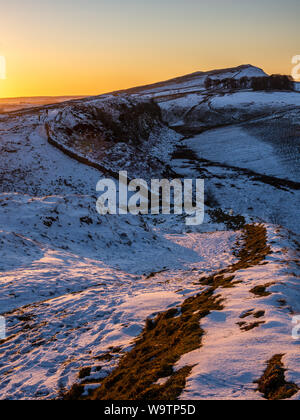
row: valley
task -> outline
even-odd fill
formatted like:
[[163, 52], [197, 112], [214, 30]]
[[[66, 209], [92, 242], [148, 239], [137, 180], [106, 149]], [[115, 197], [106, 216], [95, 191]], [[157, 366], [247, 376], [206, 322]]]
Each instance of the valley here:
[[[299, 340], [292, 339], [293, 317], [300, 313], [299, 263], [300, 147], [300, 91], [255, 92], [248, 88], [236, 89], [206, 88], [207, 77], [218, 80], [265, 76], [264, 70], [248, 65], [230, 69], [197, 73], [157, 84], [56, 104], [44, 104], [37, 109], [26, 109], [0, 114], [0, 315], [6, 319], [7, 337], [0, 342], [0, 399], [181, 399], [299, 399], [300, 377]], [[205, 180], [205, 220], [200, 226], [186, 226], [185, 215], [99, 215], [96, 209], [98, 180], [105, 178], [117, 179], [119, 171], [127, 171], [129, 179], [200, 178]], [[275, 362], [281, 366], [279, 385], [267, 393], [265, 384], [272, 366]], [[143, 370], [143, 381], [138, 370]]]

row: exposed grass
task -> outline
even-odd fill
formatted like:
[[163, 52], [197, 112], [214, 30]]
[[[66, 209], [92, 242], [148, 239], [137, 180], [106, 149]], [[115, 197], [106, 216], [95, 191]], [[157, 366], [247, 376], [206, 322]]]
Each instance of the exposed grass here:
[[78, 374], [79, 379], [83, 379], [89, 376], [90, 376], [91, 372], [91, 367], [85, 367], [80, 370], [79, 375]]
[[243, 244], [242, 248], [236, 251], [235, 254], [239, 259], [237, 263], [232, 266], [233, 271], [244, 269], [255, 266], [263, 262], [267, 256], [271, 253], [271, 249], [268, 244], [266, 228], [262, 225], [258, 224], [252, 225], [244, 225], [242, 239], [244, 244]]
[[[220, 288], [234, 287], [235, 271], [259, 264], [270, 251], [267, 242], [266, 230], [263, 225], [245, 225], [243, 232], [243, 248], [236, 251], [239, 261], [235, 264], [221, 271], [215, 275], [200, 280], [200, 284], [209, 286], [207, 290], [193, 297], [186, 299], [179, 309], [175, 308], [161, 313], [154, 319], [148, 319], [141, 335], [136, 339], [134, 347], [122, 357], [116, 369], [102, 381], [101, 386], [90, 394], [89, 399], [98, 400], [176, 400], [181, 394], [186, 385], [186, 381], [193, 367], [188, 365], [175, 373], [174, 366], [183, 355], [201, 347], [204, 332], [201, 326], [201, 320], [213, 311], [221, 311], [223, 307], [222, 300], [216, 291]], [[67, 399], [78, 399], [83, 398], [79, 393], [82, 388], [75, 386], [67, 395]], [[168, 378], [165, 384], [158, 385], [157, 381], [164, 378]]]
[[[219, 296], [214, 296], [211, 290], [186, 300], [183, 304], [179, 316], [176, 308], [160, 314], [153, 320], [148, 320], [142, 334], [137, 340], [133, 349], [122, 358], [117, 368], [102, 383], [101, 387], [93, 394], [92, 399], [109, 400], [143, 400], [147, 399], [162, 400], [166, 399], [171, 400], [178, 398], [185, 386], [186, 379], [192, 369], [191, 365], [178, 372], [174, 372], [174, 365], [182, 355], [192, 351], [200, 347], [202, 337], [204, 333], [200, 326], [200, 320], [214, 310], [219, 310], [223, 309]], [[155, 385], [158, 379], [169, 377], [165, 385]]]
[[240, 322], [236, 324], [240, 326], [241, 331], [246, 332], [250, 331], [266, 323], [263, 321], [260, 322], [255, 322], [247, 324], [246, 322]]
[[157, 275], [167, 271], [168, 270], [164, 269], [156, 272], [151, 272], [146, 278], [146, 279], [150, 279], [156, 276]]
[[113, 358], [113, 357], [110, 353], [106, 353], [106, 354], [99, 356], [95, 357], [95, 360], [100, 361], [108, 361], [108, 362], [112, 360]]
[[244, 319], [249, 317], [252, 316], [257, 319], [261, 318], [265, 316], [265, 311], [263, 310], [258, 311], [254, 312], [254, 310], [250, 310], [240, 315], [240, 319]]
[[252, 315], [257, 319], [261, 318], [265, 316], [265, 311], [261, 310], [263, 311], [257, 311], [257, 312]]
[[247, 311], [248, 312], [242, 314], [241, 316], [240, 314], [240, 319], [244, 319], [252, 315], [253, 315], [253, 310], [251, 310]]
[[284, 355], [279, 354], [272, 357], [267, 363], [267, 367], [262, 377], [257, 381], [258, 385], [258, 391], [262, 393], [265, 399], [270, 400], [280, 400], [289, 399], [299, 391], [299, 389], [297, 385], [293, 383], [288, 383], [285, 378], [285, 372], [286, 370], [282, 361]]
[[267, 284], [259, 286], [257, 286], [250, 290], [250, 292], [256, 296], [261, 297], [267, 297], [271, 295], [272, 293], [267, 291], [267, 288], [273, 285], [275, 283], [267, 283]]
[[84, 386], [80, 384], [74, 384], [70, 390], [65, 394], [62, 397], [62, 399], [69, 401], [73, 401], [80, 400], [84, 391]]
[[213, 222], [217, 223], [221, 223], [225, 224], [226, 227], [231, 230], [237, 230], [241, 229], [245, 226], [246, 222], [245, 218], [243, 216], [239, 215], [230, 215], [226, 213], [220, 208], [213, 210], [208, 210], [208, 213], [212, 219]]

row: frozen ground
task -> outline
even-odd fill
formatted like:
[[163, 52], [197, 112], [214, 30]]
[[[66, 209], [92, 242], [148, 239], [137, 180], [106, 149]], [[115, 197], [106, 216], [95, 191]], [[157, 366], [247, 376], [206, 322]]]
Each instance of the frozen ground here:
[[[158, 229], [152, 231], [140, 217], [100, 217], [95, 210], [95, 186], [101, 175], [97, 170], [76, 162], [48, 144], [44, 130], [38, 127], [38, 117], [28, 117], [20, 121], [22, 130], [12, 122], [9, 128], [6, 122], [1, 126], [1, 168], [5, 174], [2, 187], [16, 192], [2, 192], [0, 198], [1, 289], [0, 298], [0, 312], [6, 317], [8, 341], [1, 345], [2, 361], [0, 370], [1, 382], [1, 398], [55, 398], [61, 388], [66, 388], [74, 382], [81, 367], [93, 364], [98, 356], [108, 351], [112, 347], [126, 348], [141, 330], [146, 317], [180, 303], [187, 296], [195, 290], [193, 283], [199, 275], [222, 268], [234, 260], [231, 251], [236, 235], [230, 232], [201, 235], [201, 242], [197, 239], [200, 234], [181, 235], [177, 234], [166, 234]], [[156, 276], [147, 277], [152, 272], [161, 272]], [[18, 173], [19, 177], [14, 178], [11, 174]]]
[[[177, 305], [199, 288], [193, 284], [203, 273], [220, 268], [219, 251], [224, 255], [221, 267], [234, 259], [228, 252], [233, 238], [231, 233], [216, 236], [210, 234], [201, 238], [201, 247], [197, 246], [198, 263], [194, 262], [191, 267], [188, 263], [179, 270], [172, 268], [154, 277], [132, 275], [112, 267], [107, 267], [99, 261], [88, 261], [56, 251], [49, 252], [39, 261], [35, 261], [19, 272], [13, 271], [3, 273], [1, 280], [3, 293], [1, 297], [1, 311], [12, 310], [6, 316], [9, 340], [1, 346], [3, 364], [0, 369], [1, 381], [1, 398], [17, 398], [56, 397], [60, 388], [69, 388], [76, 379], [79, 371], [82, 367], [95, 365], [96, 358], [116, 347], [124, 351], [141, 331], [146, 318], [158, 312]], [[152, 269], [161, 268], [153, 260]], [[106, 371], [109, 366], [98, 363]], [[169, 260], [164, 258], [165, 265], [169, 267]], [[203, 259], [209, 253], [210, 259]]]
[[[270, 114], [277, 113], [283, 116], [279, 127], [285, 127], [293, 119], [293, 131], [298, 123], [298, 94], [281, 93], [252, 95], [249, 91], [223, 96], [217, 94], [208, 98], [203, 86], [206, 74], [141, 90], [121, 97], [109, 95], [50, 108], [0, 117], [0, 314], [5, 317], [7, 325], [7, 340], [0, 343], [0, 399], [53, 399], [77, 381], [81, 368], [92, 367], [90, 381], [97, 385], [117, 364], [120, 356], [133, 345], [133, 341], [142, 330], [146, 318], [169, 308], [177, 307], [187, 298], [205, 289], [199, 285], [199, 278], [216, 272], [236, 262], [234, 251], [240, 238], [240, 231], [233, 231], [206, 212], [205, 224], [197, 228], [187, 228], [183, 217], [113, 216], [100, 217], [95, 210], [97, 181], [108, 174], [79, 162], [48, 142], [46, 126], [55, 134], [55, 142], [93, 163], [104, 164], [95, 147], [95, 129], [101, 130], [97, 110], [107, 111], [114, 121], [104, 118], [114, 130], [119, 122], [120, 110], [128, 109], [138, 102], [142, 109], [138, 125], [128, 128], [131, 133], [139, 127], [137, 143], [123, 141], [122, 149], [106, 125], [106, 141], [101, 137], [101, 145], [106, 144], [105, 170], [126, 169], [128, 157], [143, 156], [132, 172], [146, 178], [151, 173], [160, 174], [166, 163], [181, 176], [205, 178], [210, 197], [228, 214], [243, 215], [247, 221], [268, 223], [268, 243], [273, 248], [265, 264], [239, 271], [236, 276], [240, 283], [233, 288], [219, 290], [226, 303], [223, 311], [213, 313], [202, 321], [205, 337], [202, 348], [184, 356], [177, 366], [196, 364], [181, 398], [209, 399], [214, 398], [263, 398], [255, 390], [254, 380], [262, 375], [267, 361], [275, 354], [283, 354], [287, 378], [300, 386], [298, 341], [292, 339], [292, 317], [300, 313], [299, 298], [299, 188], [299, 175], [294, 144], [295, 133], [289, 137], [289, 161], [267, 135]], [[137, 96], [150, 97], [169, 94], [169, 99], [159, 99], [160, 108], [173, 127], [196, 122], [195, 115], [204, 115], [203, 128], [211, 117], [211, 124], [221, 125], [230, 113], [232, 119], [230, 127], [220, 127], [185, 139], [158, 120], [154, 123], [157, 143], [153, 134], [148, 137], [149, 119]], [[237, 325], [242, 314], [251, 311], [246, 322], [252, 323], [255, 312], [264, 311], [261, 325], [246, 333]], [[263, 74], [260, 69], [244, 67], [210, 75], [214, 77], [238, 77]], [[258, 298], [249, 292], [251, 288], [271, 282], [269, 297]], [[294, 182], [288, 186], [264, 179], [263, 174]], [[171, 158], [176, 146], [186, 146], [186, 156]], [[245, 114], [251, 121], [244, 126], [233, 122]], [[176, 89], [187, 90], [188, 95], [178, 96]], [[93, 142], [83, 143], [88, 133]], [[189, 93], [196, 86], [202, 93]], [[256, 178], [244, 169], [257, 172]]]
[[288, 159], [281, 155], [273, 144], [255, 135], [244, 127], [238, 126], [232, 126], [208, 131], [184, 142], [184, 144], [196, 152], [199, 157], [215, 162], [222, 163], [232, 166], [249, 169], [262, 174], [274, 176], [280, 178], [296, 181], [300, 179], [299, 155], [298, 146], [296, 143], [293, 151]]
[[[291, 340], [292, 318], [294, 313], [299, 313], [300, 309], [299, 273], [299, 262], [287, 264], [297, 257], [297, 253], [291, 252], [291, 242], [279, 231], [269, 226], [268, 233], [272, 248], [272, 255], [266, 258], [267, 264], [258, 266], [242, 271], [235, 277], [235, 281], [240, 282], [239, 286], [229, 289], [220, 289], [219, 293], [225, 300], [225, 309], [220, 312], [213, 312], [203, 321], [202, 326], [206, 332], [202, 348], [184, 356], [177, 365], [178, 369], [186, 365], [196, 365], [192, 372], [185, 390], [181, 397], [183, 399], [263, 399], [257, 391], [257, 386], [254, 382], [259, 379], [268, 361], [281, 349], [279, 353], [284, 355], [284, 363], [288, 372], [287, 379], [299, 385], [300, 377], [299, 341]], [[250, 290], [257, 286], [271, 284], [268, 290], [271, 295], [264, 297], [255, 296]], [[244, 320], [246, 326], [258, 321], [261, 325], [248, 331], [242, 331], [237, 323]], [[263, 315], [258, 319], [254, 316], [260, 311]], [[300, 393], [294, 398], [299, 399]], [[241, 318], [249, 313], [247, 317]]]
[[188, 93], [198, 91], [205, 91], [205, 81], [207, 77], [214, 79], [223, 79], [228, 78], [239, 79], [243, 77], [259, 77], [266, 76], [266, 74], [262, 69], [249, 65], [243, 65], [238, 67], [204, 72], [197, 72], [186, 76], [180, 77], [156, 84], [130, 89], [127, 92], [140, 95], [158, 98], [171, 95], [176, 95], [184, 93]]
[[218, 96], [212, 100], [212, 106], [217, 109], [228, 108], [238, 105], [240, 109], [241, 108], [246, 107], [259, 107], [266, 106], [277, 109], [282, 106], [290, 107], [295, 105], [300, 107], [300, 96], [298, 92], [238, 92], [233, 94], [227, 94], [220, 96]]

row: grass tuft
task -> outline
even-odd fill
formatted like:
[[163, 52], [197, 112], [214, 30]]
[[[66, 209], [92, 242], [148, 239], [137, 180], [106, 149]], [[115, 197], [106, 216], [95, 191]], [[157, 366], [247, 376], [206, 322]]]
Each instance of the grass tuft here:
[[[92, 392], [88, 399], [99, 400], [172, 400], [178, 399], [186, 385], [186, 381], [190, 374], [193, 366], [186, 366], [178, 371], [173, 368], [183, 355], [191, 352], [201, 347], [204, 332], [201, 326], [201, 320], [213, 311], [223, 311], [223, 302], [217, 292], [219, 288], [234, 287], [235, 272], [261, 263], [270, 252], [267, 242], [267, 233], [264, 225], [245, 225], [243, 231], [243, 247], [235, 252], [239, 259], [237, 263], [214, 275], [200, 280], [200, 284], [209, 286], [207, 290], [184, 301], [179, 310], [174, 308], [159, 314], [155, 319], [147, 319], [143, 331], [136, 340], [133, 348], [121, 358], [118, 366], [101, 382], [101, 386]], [[70, 391], [71, 397], [81, 398], [78, 386]], [[158, 380], [168, 378], [165, 384], [157, 384]]]
[[262, 393], [265, 399], [270, 400], [280, 400], [289, 399], [299, 391], [298, 385], [286, 382], [285, 375], [286, 370], [282, 361], [283, 355], [279, 354], [272, 357], [267, 363], [267, 367], [262, 377], [257, 381], [258, 385], [258, 391]]

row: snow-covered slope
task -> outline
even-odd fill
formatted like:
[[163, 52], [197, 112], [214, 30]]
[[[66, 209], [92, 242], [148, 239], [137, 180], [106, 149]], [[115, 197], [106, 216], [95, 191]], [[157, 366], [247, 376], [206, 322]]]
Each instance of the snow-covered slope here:
[[106, 171], [112, 175], [117, 174], [121, 170], [127, 170], [130, 178], [142, 177], [147, 179], [163, 175], [166, 170], [166, 164], [180, 136], [175, 134], [162, 120], [159, 106], [150, 99], [134, 98], [128, 95], [123, 94], [118, 96], [108, 95], [80, 103], [66, 105], [58, 112], [53, 111], [47, 119], [46, 124], [48, 138], [55, 145], [62, 147], [65, 152], [75, 151], [76, 155], [86, 158], [92, 163], [97, 163], [104, 172]]
[[[218, 312], [212, 312], [201, 325], [206, 332], [202, 348], [186, 355], [182, 358], [176, 367], [178, 369], [186, 365], [195, 366], [180, 399], [246, 399], [250, 400], [263, 399], [257, 391], [257, 380], [261, 377], [261, 373], [265, 368], [265, 362], [280, 351], [284, 356], [284, 365], [288, 369], [287, 380], [299, 384], [300, 376], [299, 366], [300, 358], [298, 350], [299, 342], [291, 340], [291, 311], [299, 313], [300, 309], [300, 301], [299, 278], [297, 279], [292, 267], [286, 268], [287, 256], [291, 260], [297, 255], [288, 248], [292, 244], [287, 237], [269, 225], [268, 230], [269, 241], [272, 245], [272, 255], [266, 258], [266, 263], [241, 272], [234, 280], [239, 283], [238, 287], [218, 291], [226, 302], [224, 311]], [[256, 295], [252, 292], [256, 286], [270, 284], [265, 295]], [[285, 243], [286, 247], [286, 257], [281, 250]], [[281, 304], [282, 308], [278, 309]]]
[[[94, 357], [99, 356], [113, 346], [128, 345], [134, 336], [138, 334], [145, 318], [155, 312], [180, 303], [184, 297], [196, 288], [191, 284], [198, 271], [203, 272], [221, 268], [232, 259], [230, 248], [235, 235], [230, 233], [203, 236], [201, 246], [194, 250], [178, 238], [168, 237], [150, 230], [140, 217], [99, 217], [95, 210], [95, 187], [101, 173], [72, 159], [48, 144], [46, 134], [40, 127], [36, 127], [39, 118], [17, 119], [22, 129], [2, 130], [1, 143], [3, 150], [1, 163], [23, 175], [15, 184], [12, 176], [10, 187], [17, 192], [2, 192], [0, 204], [1, 232], [1, 281], [0, 307], [7, 320], [8, 341], [0, 346], [6, 362], [1, 368], [0, 376], [6, 378], [1, 387], [1, 398], [19, 398], [56, 397], [60, 387], [70, 386], [82, 365], [94, 363]], [[180, 274], [181, 278], [168, 283], [146, 278], [149, 272], [167, 270], [165, 276], [171, 278]], [[182, 278], [187, 280], [181, 293], [174, 293], [182, 285]], [[7, 372], [13, 368], [20, 371], [18, 375]], [[189, 273], [190, 269], [197, 270], [192, 277]], [[139, 308], [139, 298], [142, 302], [143, 312]], [[2, 188], [9, 189], [7, 181]], [[223, 263], [219, 257], [219, 251], [223, 256]], [[15, 358], [16, 353], [24, 356]], [[51, 187], [54, 194], [50, 195]]]
[[[84, 382], [86, 391], [101, 387], [101, 381], [117, 368], [121, 355], [134, 347], [134, 339], [141, 333], [147, 318], [182, 305], [208, 289], [200, 280], [239, 264], [238, 250], [244, 246], [243, 224], [261, 222], [268, 232], [265, 247], [271, 247], [266, 258], [234, 270], [235, 280], [234, 287], [214, 290], [225, 300], [223, 311], [212, 311], [200, 321], [205, 335], [200, 347], [181, 356], [173, 371], [189, 364], [194, 367], [179, 398], [263, 398], [252, 382], [262, 376], [266, 362], [276, 354], [284, 354], [286, 378], [300, 387], [299, 359], [296, 351], [299, 341], [292, 340], [293, 316], [299, 313], [299, 155], [298, 131], [300, 103], [298, 93], [288, 92], [261, 93], [246, 91], [225, 92], [204, 90], [205, 78], [252, 77], [264, 75], [263, 71], [249, 65], [237, 68], [191, 75], [143, 88], [8, 114], [0, 115], [0, 314], [6, 318], [7, 339], [0, 342], [0, 399], [52, 399], [69, 390], [74, 383]], [[180, 176], [191, 178], [204, 177], [206, 182], [206, 222], [201, 227], [187, 228], [182, 216], [99, 216], [96, 211], [96, 184], [101, 177], [114, 177], [119, 170], [128, 170], [130, 177], [154, 178]], [[270, 295], [258, 297], [249, 290], [267, 285]], [[243, 327], [254, 324], [256, 312], [264, 313], [254, 328], [246, 332]], [[160, 384], [167, 380], [159, 377]], [[84, 367], [88, 374], [81, 374]]]
[[196, 72], [185, 76], [179, 77], [155, 84], [130, 89], [125, 91], [126, 93], [150, 96], [158, 98], [167, 95], [179, 94], [197, 91], [205, 90], [205, 80], [209, 77], [212, 79], [221, 79], [230, 78], [238, 80], [244, 77], [261, 77], [266, 76], [266, 73], [260, 68], [250, 65], [243, 65], [241, 66], [232, 68], [208, 71], [204, 72]]

